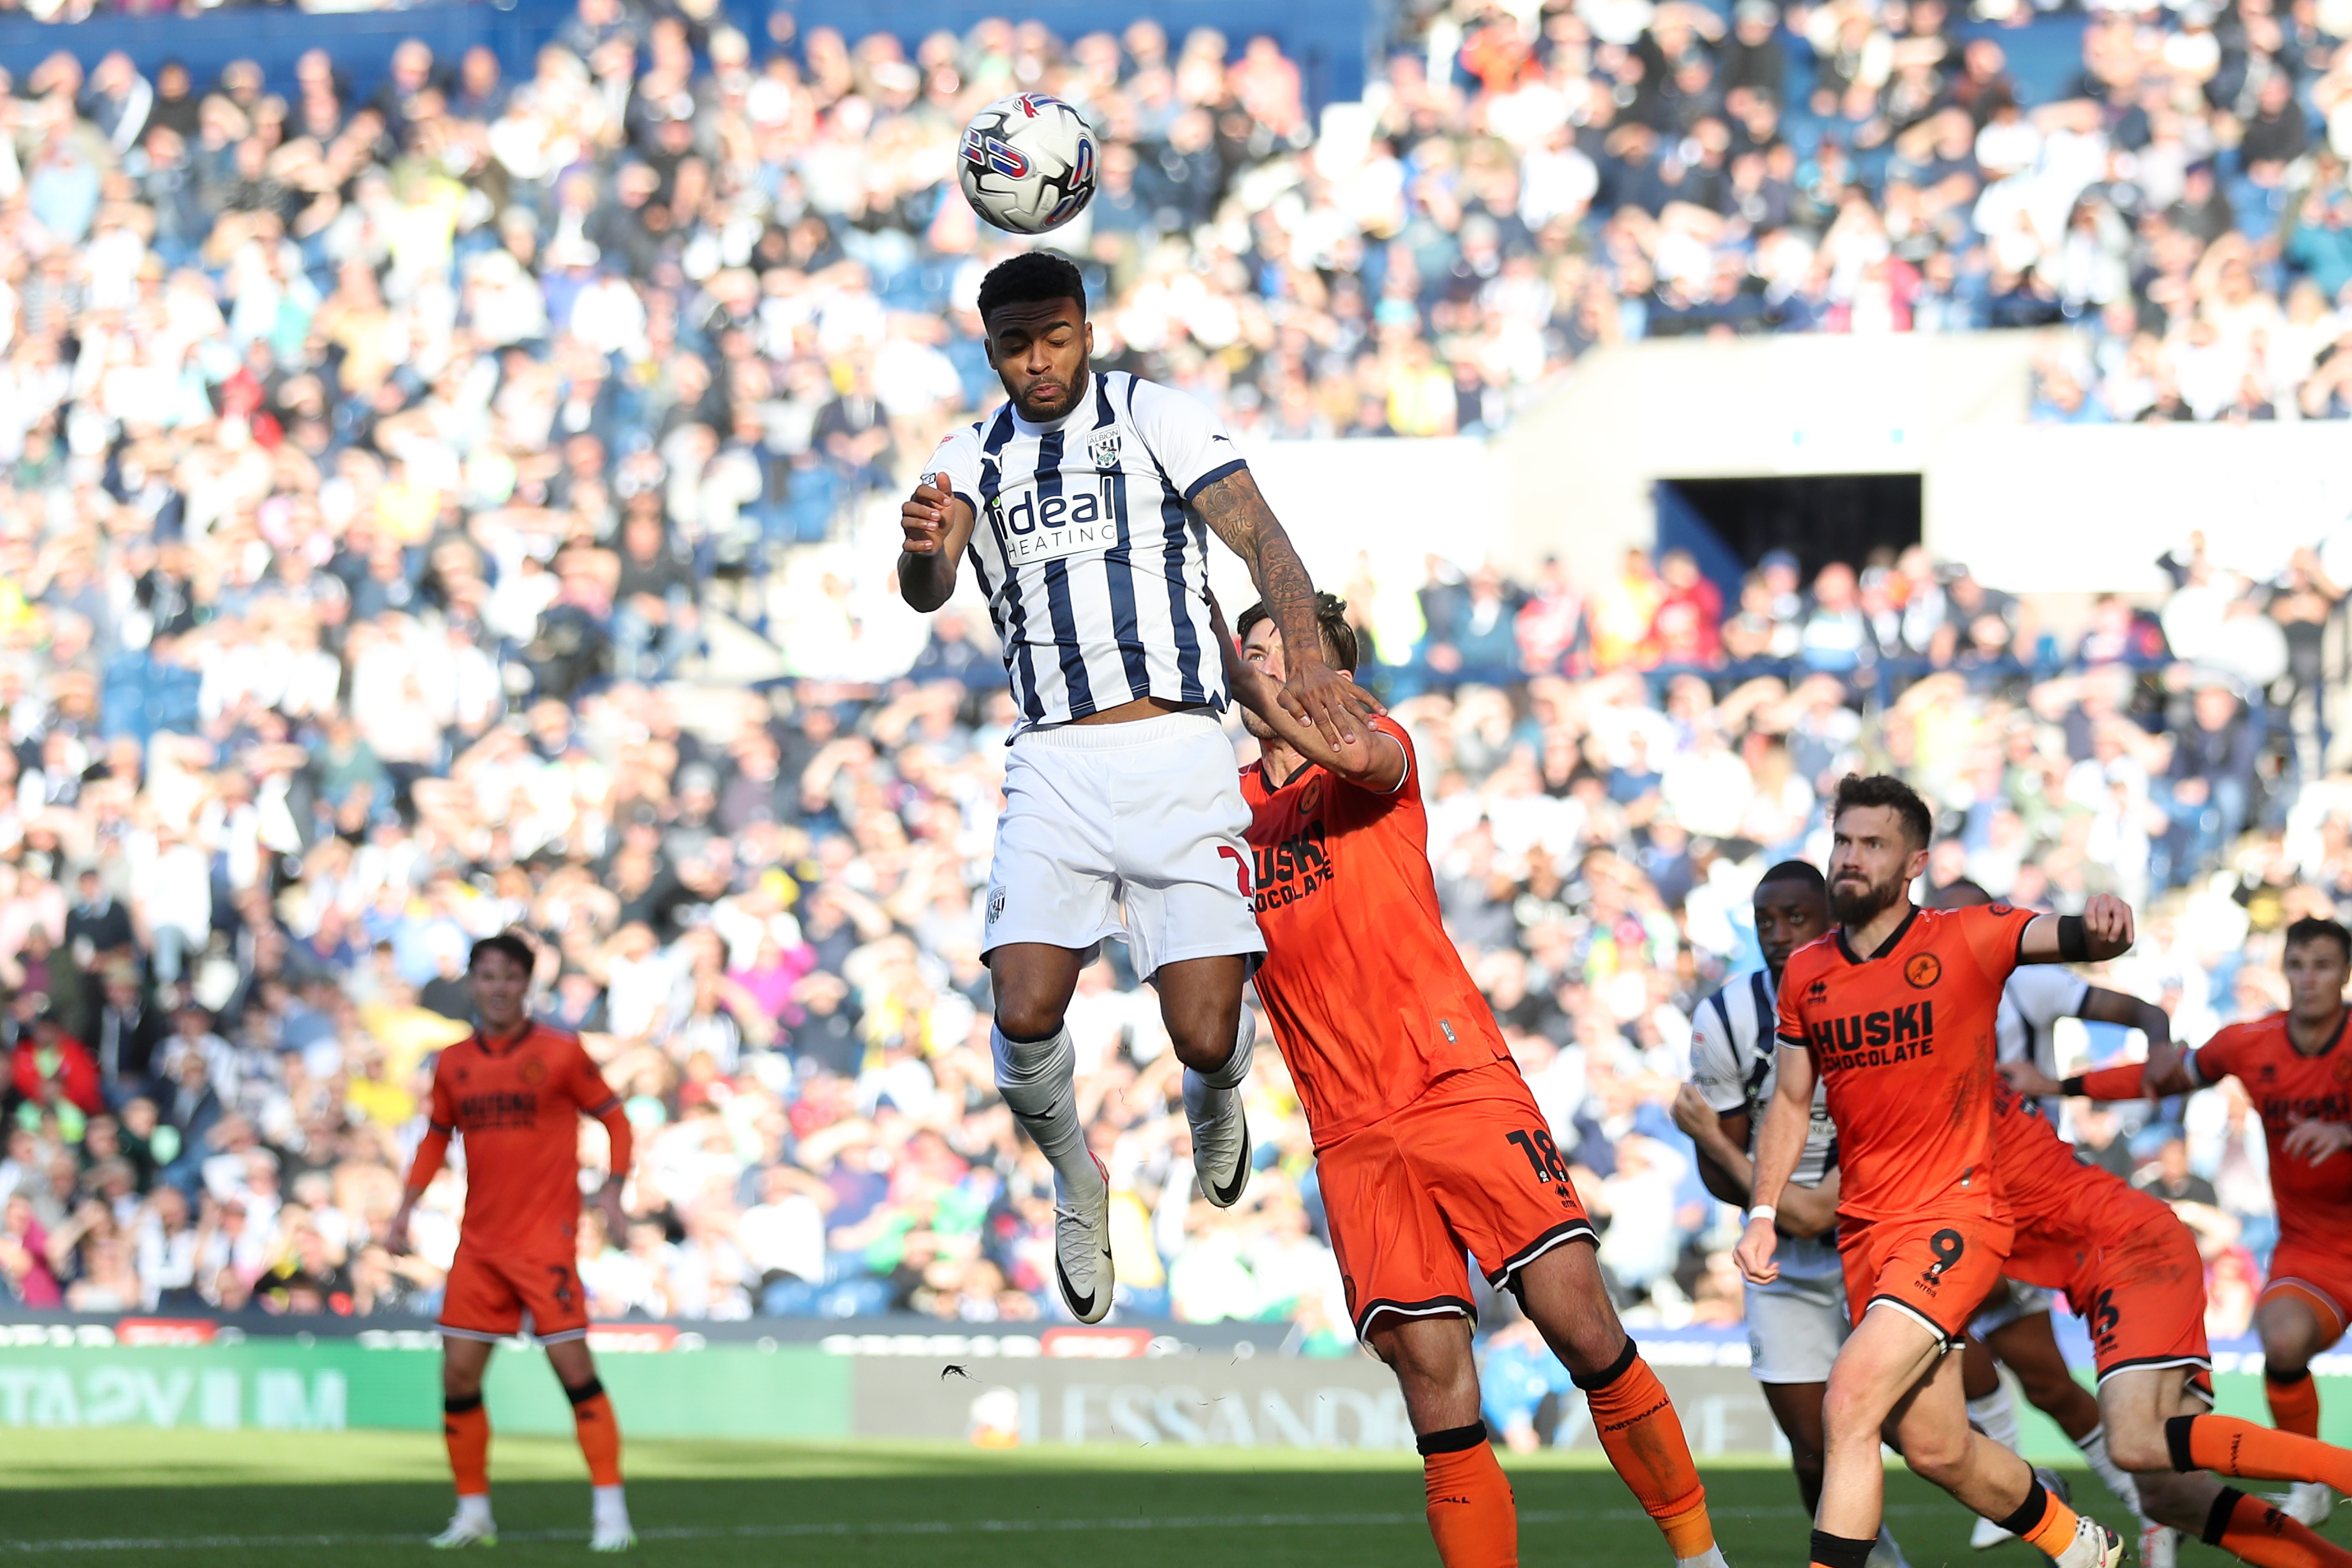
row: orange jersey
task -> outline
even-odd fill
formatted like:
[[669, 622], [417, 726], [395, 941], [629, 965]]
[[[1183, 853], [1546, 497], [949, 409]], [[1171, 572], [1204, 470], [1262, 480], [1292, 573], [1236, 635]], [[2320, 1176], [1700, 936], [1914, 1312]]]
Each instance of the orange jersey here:
[[1395, 791], [1383, 795], [1346, 783], [1318, 765], [1308, 764], [1274, 789], [1255, 765], [1242, 770], [1241, 789], [1253, 812], [1247, 837], [1254, 853], [1254, 905], [1268, 951], [1255, 978], [1257, 990], [1307, 1112], [1318, 1149], [1412, 1102], [1441, 1076], [1512, 1059], [1490, 1011], [1444, 928], [1426, 849], [1427, 823], [1412, 743], [1399, 725], [1383, 716], [1372, 723], [1405, 747], [1406, 773]]
[[2194, 1077], [2205, 1084], [2217, 1084], [2225, 1077], [2237, 1077], [2263, 1121], [2269, 1152], [2269, 1175], [2276, 1203], [2281, 1245], [2341, 1248], [2352, 1232], [2352, 1149], [2341, 1150], [2316, 1164], [2284, 1151], [2284, 1141], [2301, 1121], [2352, 1121], [2352, 1045], [2345, 1041], [2352, 1013], [2323, 1050], [2308, 1056], [2297, 1050], [2288, 1036], [2286, 1014], [2219, 1029], [2192, 1057]]
[[488, 1252], [570, 1256], [582, 1201], [578, 1152], [580, 1117], [608, 1114], [619, 1102], [577, 1036], [534, 1023], [514, 1043], [493, 1046], [479, 1032], [442, 1051], [436, 1065], [429, 1116], [434, 1131], [462, 1134], [467, 1165], [467, 1198], [462, 1224], [462, 1245]]
[[1841, 932], [1809, 944], [1790, 958], [1779, 993], [1779, 1037], [1783, 1045], [1809, 1048], [1826, 1091], [1827, 1110], [1837, 1130], [1842, 1214], [1872, 1220], [1895, 1218], [1958, 1201], [1989, 1215], [2000, 1212], [1992, 1169], [1991, 1084], [1995, 1079], [1996, 1021], [2000, 1002], [2032, 912], [1994, 904], [1942, 912], [1915, 909], [1882, 946], [1866, 959], [1853, 952]]
[[2005, 1271], [2013, 1279], [2053, 1289], [2066, 1289], [2091, 1253], [2147, 1223], [2179, 1224], [2165, 1204], [2096, 1166], [2085, 1165], [2037, 1110], [1996, 1073], [1992, 1085], [1996, 1181], [2016, 1225], [2016, 1239]]

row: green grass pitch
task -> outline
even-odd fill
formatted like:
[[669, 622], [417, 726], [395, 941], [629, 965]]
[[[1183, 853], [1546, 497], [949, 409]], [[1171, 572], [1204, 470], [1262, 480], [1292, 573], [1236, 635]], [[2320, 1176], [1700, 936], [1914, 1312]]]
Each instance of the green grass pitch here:
[[[1429, 1568], [1437, 1562], [1422, 1521], [1419, 1475], [1412, 1457], [1224, 1450], [1039, 1449], [995, 1455], [944, 1445], [642, 1442], [628, 1450], [631, 1500], [642, 1542], [627, 1562], [715, 1568], [817, 1563], [886, 1568], [1032, 1568], [1040, 1562], [1085, 1561], [1126, 1568], [1191, 1568], [1201, 1563]], [[417, 1434], [199, 1435], [119, 1430], [77, 1433], [16, 1430], [0, 1435], [0, 1558], [109, 1567], [362, 1568], [429, 1560], [422, 1541], [447, 1517], [448, 1489], [438, 1439]], [[1524, 1563], [1591, 1568], [1668, 1568], [1661, 1541], [1612, 1474], [1591, 1455], [1512, 1459]], [[503, 1536], [491, 1563], [585, 1564], [586, 1486], [573, 1446], [555, 1439], [499, 1438], [493, 1447], [494, 1498]], [[1710, 1468], [1706, 1476], [1719, 1533], [1734, 1565], [1802, 1563], [1808, 1529], [1785, 1471], [1753, 1466]], [[1897, 1469], [1889, 1473], [1890, 1518], [1916, 1568], [2039, 1568], [2040, 1556], [2014, 1542], [1981, 1556], [1966, 1549], [1969, 1520], [1948, 1500]], [[2121, 1510], [2083, 1474], [2069, 1477], [2095, 1512], [2121, 1527]], [[2189, 1543], [2183, 1564], [2228, 1561]]]

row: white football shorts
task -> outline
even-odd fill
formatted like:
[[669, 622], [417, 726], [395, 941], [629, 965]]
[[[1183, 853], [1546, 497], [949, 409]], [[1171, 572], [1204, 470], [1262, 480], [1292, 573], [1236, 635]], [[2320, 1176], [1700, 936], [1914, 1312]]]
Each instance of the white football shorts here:
[[2008, 1279], [2006, 1291], [1989, 1300], [1986, 1306], [1969, 1321], [1967, 1331], [1970, 1337], [1981, 1339], [2027, 1317], [2053, 1311], [2058, 1294], [2055, 1290]]
[[1843, 1279], [1835, 1274], [1819, 1278], [1791, 1279], [1785, 1276], [1769, 1287], [1747, 1287], [1746, 1314], [1753, 1378], [1766, 1384], [1826, 1383], [1831, 1366], [1851, 1329]]
[[1038, 942], [1076, 950], [1094, 950], [1106, 937], [1123, 936], [1138, 977], [1148, 978], [1164, 964], [1209, 956], [1263, 954], [1265, 947], [1253, 914], [1249, 887], [1252, 860], [1244, 833], [1252, 817], [1239, 789], [1237, 757], [1217, 718], [1204, 709], [1122, 723], [1067, 725], [1020, 733], [1010, 749], [984, 918], [983, 953], [1013, 942]]

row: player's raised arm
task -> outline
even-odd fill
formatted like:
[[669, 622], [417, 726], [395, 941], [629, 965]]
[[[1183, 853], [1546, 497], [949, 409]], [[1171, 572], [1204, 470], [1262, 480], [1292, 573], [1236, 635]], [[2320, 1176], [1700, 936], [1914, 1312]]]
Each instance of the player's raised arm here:
[[912, 496], [900, 506], [904, 545], [897, 565], [901, 595], [913, 609], [926, 613], [937, 610], [951, 596], [955, 586], [958, 562], [971, 539], [976, 517], [972, 505], [954, 489], [953, 479], [943, 470], [924, 475]]
[[1777, 1206], [1802, 1153], [1809, 1131], [1816, 1073], [1810, 1049], [1783, 1043], [1779, 1047], [1775, 1091], [1758, 1138], [1749, 1222], [1734, 1256], [1744, 1278], [1763, 1285], [1778, 1278], [1778, 1266], [1771, 1260], [1777, 1246]]
[[2101, 894], [2091, 899], [2082, 916], [2040, 915], [2032, 920], [2020, 940], [2018, 955], [2020, 963], [2045, 963], [2103, 962], [2128, 952], [2137, 935], [2130, 906], [2112, 895]]
[[1208, 528], [1244, 561], [1291, 655], [1279, 700], [1284, 710], [1318, 727], [1328, 746], [1355, 739], [1361, 721], [1381, 711], [1380, 704], [1325, 659], [1316, 616], [1314, 586], [1286, 531], [1272, 513], [1246, 467], [1238, 467], [1202, 487], [1190, 503]]
[[[1223, 616], [1221, 606], [1212, 594], [1209, 605], [1228, 681], [1237, 701], [1273, 731], [1273, 737], [1350, 784], [1383, 795], [1394, 792], [1402, 782], [1408, 765], [1402, 745], [1393, 737], [1368, 725], [1335, 745], [1311, 722], [1292, 714], [1280, 701], [1281, 685], [1242, 651]], [[1355, 690], [1353, 678], [1339, 672], [1338, 679]], [[1290, 644], [1285, 636], [1282, 651], [1286, 661]]]

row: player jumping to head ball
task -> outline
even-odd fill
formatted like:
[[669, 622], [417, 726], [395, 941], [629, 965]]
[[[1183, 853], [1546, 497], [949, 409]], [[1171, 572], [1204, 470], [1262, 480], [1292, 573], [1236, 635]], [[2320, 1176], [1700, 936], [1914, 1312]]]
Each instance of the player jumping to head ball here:
[[1083, 278], [1066, 258], [1032, 250], [992, 268], [977, 295], [987, 353], [1010, 399], [994, 415], [949, 437], [901, 513], [900, 592], [914, 609], [935, 611], [953, 594], [959, 560], [969, 559], [1001, 641], [1020, 722], [1010, 747], [982, 943], [993, 984], [997, 1086], [1056, 1172], [1058, 1285], [1066, 1308], [1082, 1322], [1098, 1321], [1113, 1305], [1108, 1184], [1078, 1118], [1066, 1015], [1078, 975], [1107, 936], [1124, 935], [1135, 971], [1154, 984], [1174, 1051], [1186, 1068], [1183, 1093], [1199, 1184], [1211, 1204], [1227, 1207], [1243, 1194], [1251, 1163], [1238, 1088], [1248, 1076], [1255, 1029], [1242, 1029], [1242, 985], [1263, 946], [1252, 911], [1246, 809], [1234, 782], [1232, 748], [1216, 718], [1229, 699], [1207, 600], [1207, 534], [1213, 532], [1245, 563], [1278, 621], [1311, 650], [1294, 668], [1280, 700], [1337, 745], [1357, 738], [1378, 706], [1318, 655], [1310, 579], [1220, 421], [1189, 396], [1124, 373], [1094, 374]]

